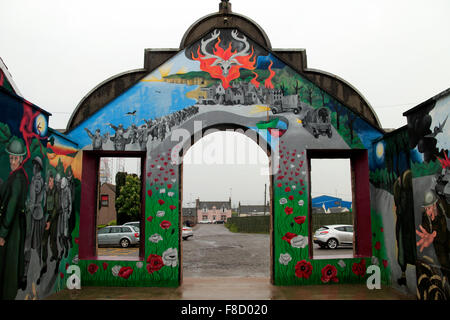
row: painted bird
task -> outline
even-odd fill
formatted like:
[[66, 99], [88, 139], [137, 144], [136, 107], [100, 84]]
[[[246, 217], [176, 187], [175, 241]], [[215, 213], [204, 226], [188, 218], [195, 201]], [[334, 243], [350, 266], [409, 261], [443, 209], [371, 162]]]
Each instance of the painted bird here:
[[135, 116], [136, 110], [132, 111], [134, 112], [129, 112], [125, 113], [128, 115], [132, 115]]

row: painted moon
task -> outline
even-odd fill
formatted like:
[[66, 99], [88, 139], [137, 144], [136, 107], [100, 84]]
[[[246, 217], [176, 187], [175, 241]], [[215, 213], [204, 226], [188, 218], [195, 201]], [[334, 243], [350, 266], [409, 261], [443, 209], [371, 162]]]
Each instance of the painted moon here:
[[384, 155], [384, 144], [381, 142], [379, 142], [376, 147], [376, 155], [378, 159], [382, 159]]
[[35, 123], [36, 129], [37, 131], [40, 136], [45, 136], [47, 131], [47, 121], [44, 115], [40, 114], [40, 115], [36, 117]]

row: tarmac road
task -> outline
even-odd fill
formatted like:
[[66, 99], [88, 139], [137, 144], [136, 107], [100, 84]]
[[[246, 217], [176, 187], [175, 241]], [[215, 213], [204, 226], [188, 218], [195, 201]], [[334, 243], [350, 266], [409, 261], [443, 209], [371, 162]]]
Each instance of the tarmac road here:
[[187, 278], [194, 277], [270, 277], [269, 267], [270, 265], [270, 240], [268, 234], [257, 234], [235, 233], [230, 232], [223, 224], [199, 224], [194, 229], [194, 236], [182, 242], [183, 248], [183, 260], [182, 264], [183, 270], [183, 277]]

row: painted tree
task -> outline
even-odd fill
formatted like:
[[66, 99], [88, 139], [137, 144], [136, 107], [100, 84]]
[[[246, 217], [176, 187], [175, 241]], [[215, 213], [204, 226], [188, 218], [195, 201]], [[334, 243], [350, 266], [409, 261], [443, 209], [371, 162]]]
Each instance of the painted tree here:
[[120, 195], [116, 198], [117, 216], [117, 223], [120, 224], [131, 221], [136, 221], [140, 219], [141, 196], [141, 183], [139, 178], [135, 175], [127, 175], [125, 179], [125, 183], [120, 189]]
[[327, 107], [332, 111], [334, 111], [336, 114], [336, 129], [339, 130], [340, 128], [340, 119], [342, 115], [345, 110], [343, 106], [337, 101], [335, 99], [331, 99], [324, 105]]

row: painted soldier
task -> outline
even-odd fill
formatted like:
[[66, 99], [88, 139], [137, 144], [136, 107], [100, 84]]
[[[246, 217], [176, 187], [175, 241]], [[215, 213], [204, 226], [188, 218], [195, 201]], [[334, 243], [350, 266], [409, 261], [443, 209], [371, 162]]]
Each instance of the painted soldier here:
[[44, 233], [45, 223], [43, 209], [43, 203], [45, 195], [45, 184], [41, 172], [43, 168], [41, 157], [37, 156], [32, 160], [33, 166], [33, 176], [31, 180], [29, 194], [29, 198], [27, 202], [27, 210], [30, 220], [30, 224], [31, 228], [28, 230], [25, 243], [25, 251], [24, 255], [25, 259], [25, 275], [28, 275], [28, 269], [31, 257], [31, 249], [35, 249], [39, 257], [41, 254], [41, 246], [43, 231]]
[[134, 124], [132, 124], [130, 130], [130, 132], [128, 136], [129, 139], [131, 144], [133, 144], [137, 142], [138, 138], [138, 129], [136, 125]]
[[93, 150], [102, 150], [102, 144], [107, 142], [109, 137], [109, 133], [107, 133], [102, 136], [100, 133], [100, 129], [96, 129], [94, 134], [92, 134], [90, 130], [87, 128], [85, 128], [86, 131], [89, 136], [92, 140], [92, 144]]
[[424, 211], [422, 215], [422, 223], [416, 232], [420, 239], [417, 244], [421, 252], [433, 244], [434, 250], [444, 276], [448, 279], [450, 278], [450, 231], [448, 229], [443, 207], [439, 200], [433, 191], [431, 190], [425, 193], [424, 201], [423, 205]]
[[9, 156], [11, 172], [7, 180], [2, 186], [0, 193], [0, 295], [0, 299], [14, 299], [19, 288], [26, 289], [26, 279], [24, 279], [24, 247], [26, 231], [25, 203], [28, 191], [28, 179], [22, 164], [26, 151], [22, 140], [14, 136], [5, 149]]
[[126, 144], [130, 143], [131, 139], [129, 138], [125, 138], [124, 135], [128, 130], [128, 128], [124, 129], [122, 124], [121, 124], [117, 127], [110, 123], [109, 125], [115, 130], [115, 136], [109, 138], [114, 144], [114, 146], [115, 150], [124, 151], [125, 149]]
[[67, 257], [69, 248], [69, 227], [68, 223], [72, 212], [72, 202], [71, 191], [68, 184], [67, 178], [63, 177], [61, 180], [61, 192], [60, 196], [61, 214], [59, 218], [58, 226], [59, 242], [62, 249], [60, 255], [60, 259], [64, 254], [64, 257]]
[[69, 232], [69, 243], [70, 249], [72, 246], [72, 233], [75, 228], [76, 221], [74, 203], [75, 205], [75, 182], [73, 174], [72, 167], [69, 165], [67, 168], [66, 172], [68, 187], [70, 190], [72, 204], [72, 208], [71, 209], [72, 214], [70, 215], [68, 228]]
[[414, 207], [411, 170], [406, 170], [396, 181], [394, 184], [394, 194], [395, 212], [397, 216], [395, 230], [397, 240], [398, 254], [398, 262], [402, 272], [401, 277], [397, 281], [399, 285], [406, 285], [406, 272], [407, 264], [415, 266], [416, 260], [416, 247], [414, 246], [415, 240]]
[[137, 135], [137, 140], [139, 143], [141, 151], [142, 150], [146, 150], [147, 140], [148, 142], [148, 136], [150, 133], [148, 129], [146, 124], [145, 124], [140, 127], [139, 127]]
[[44, 208], [44, 214], [46, 223], [45, 225], [45, 229], [42, 241], [42, 253], [41, 258], [42, 262], [42, 266], [39, 279], [38, 278], [37, 285], [40, 282], [42, 275], [47, 272], [48, 243], [50, 239], [50, 248], [52, 253], [50, 261], [55, 261], [58, 259], [58, 255], [57, 238], [59, 210], [57, 209], [60, 207], [59, 202], [59, 194], [55, 185], [55, 179], [51, 170], [48, 174], [48, 182], [46, 186], [46, 194]]

